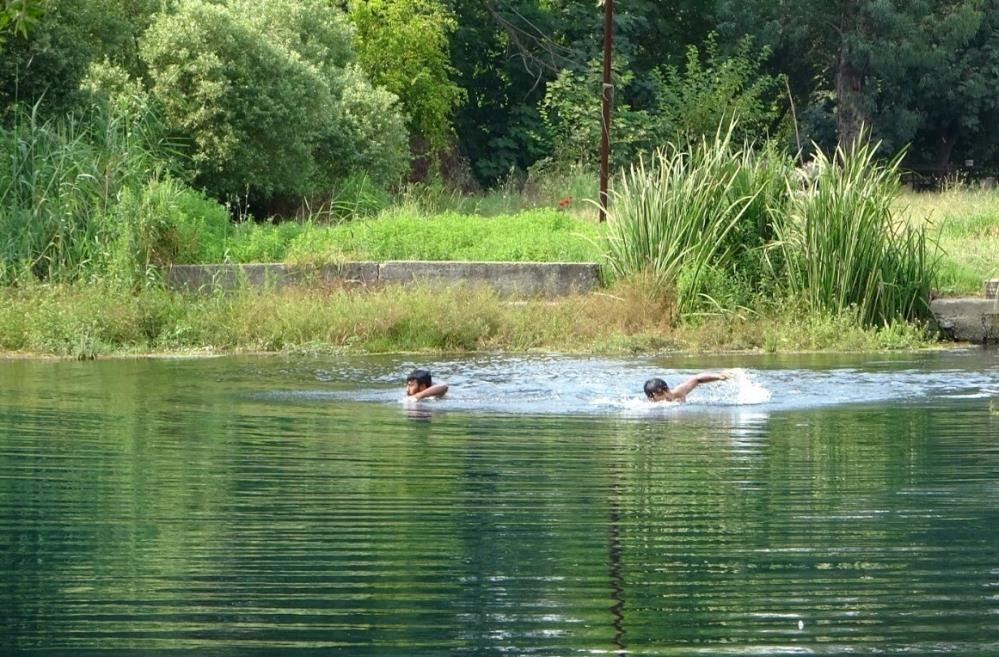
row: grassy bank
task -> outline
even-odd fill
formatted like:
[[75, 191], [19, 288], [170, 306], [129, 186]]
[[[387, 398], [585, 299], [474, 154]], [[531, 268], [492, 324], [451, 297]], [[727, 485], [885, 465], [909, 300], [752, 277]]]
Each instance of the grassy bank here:
[[999, 278], [999, 189], [981, 189], [956, 188], [938, 193], [905, 193], [896, 201], [903, 216], [913, 223], [930, 226], [929, 235], [938, 242], [940, 249], [940, 269], [936, 287], [943, 295], [981, 295], [983, 280]]
[[190, 296], [151, 287], [132, 295], [105, 286], [40, 285], [0, 288], [0, 351], [79, 358], [154, 352], [202, 351], [231, 353], [240, 351], [323, 352], [346, 350], [357, 352], [435, 351], [456, 352], [486, 350], [621, 353], [667, 351], [715, 351], [738, 350], [782, 351], [910, 349], [932, 344], [918, 327], [901, 323], [880, 329], [861, 329], [855, 317], [802, 313], [793, 308], [773, 308], [754, 316], [705, 316], [674, 323], [668, 303], [649, 299], [640, 285], [619, 285], [600, 293], [553, 300], [507, 300], [487, 288], [391, 287], [368, 292], [337, 289], [292, 289], [279, 292], [249, 291], [217, 296]]
[[596, 222], [577, 219], [558, 209], [537, 209], [490, 217], [447, 212], [436, 215], [421, 214], [416, 208], [401, 208], [385, 212], [374, 218], [330, 225], [311, 222], [253, 223], [242, 224], [225, 233], [217, 231], [213, 240], [200, 243], [184, 261], [202, 263], [219, 262], [224, 259], [242, 263], [261, 262], [324, 263], [350, 260], [410, 260], [592, 262], [602, 259], [598, 243], [603, 229]]
[[[819, 157], [816, 171], [803, 178], [790, 154], [732, 143], [729, 133], [686, 145], [665, 147], [615, 178], [608, 224], [596, 224], [584, 171], [555, 172], [481, 196], [458, 195], [430, 185], [408, 187], [387, 205], [359, 187], [354, 197], [304, 219], [256, 220], [206, 197], [156, 161], [157, 143], [109, 116], [99, 114], [89, 124], [40, 123], [32, 116], [0, 135], [0, 153], [13, 163], [0, 177], [0, 350], [81, 357], [142, 351], [355, 349], [369, 351], [486, 349], [584, 351], [761, 349], [766, 351], [903, 348], [925, 344], [919, 327], [928, 317], [929, 292], [942, 281], [945, 293], [979, 292], [982, 280], [999, 272], [999, 193], [964, 191], [899, 198], [898, 159], [881, 160], [866, 142]], [[166, 264], [276, 261], [313, 264], [389, 259], [600, 262], [614, 287], [589, 296], [549, 301], [509, 302], [484, 289], [245, 291], [225, 296], [188, 297], [162, 289], [160, 276]]]

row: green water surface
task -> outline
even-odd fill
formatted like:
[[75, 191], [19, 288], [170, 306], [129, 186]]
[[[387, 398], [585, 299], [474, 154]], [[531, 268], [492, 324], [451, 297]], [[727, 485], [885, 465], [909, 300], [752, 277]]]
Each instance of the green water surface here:
[[[418, 409], [355, 390], [396, 390], [399, 363], [375, 359], [327, 362], [271, 358], [81, 362], [0, 361], [0, 653], [40, 655], [542, 655], [999, 654], [999, 387], [960, 391], [961, 371], [943, 368], [961, 394], [907, 397], [885, 403], [808, 403], [758, 412], [687, 412], [671, 415], [606, 412], [478, 412], [469, 405]], [[999, 371], [995, 354], [983, 356], [981, 371]]]

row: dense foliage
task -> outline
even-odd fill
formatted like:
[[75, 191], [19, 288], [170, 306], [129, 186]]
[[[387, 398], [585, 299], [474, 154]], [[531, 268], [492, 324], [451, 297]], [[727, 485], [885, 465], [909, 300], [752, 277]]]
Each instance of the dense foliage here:
[[159, 15], [142, 38], [142, 55], [152, 81], [151, 92], [161, 105], [170, 128], [192, 142], [191, 159], [198, 171], [196, 182], [221, 199], [245, 195], [258, 202], [302, 198], [331, 189], [337, 181], [360, 169], [388, 183], [401, 177], [406, 137], [391, 96], [373, 87], [353, 67], [352, 31], [342, 16], [318, 0], [286, 0], [264, 3], [233, 0], [223, 5], [196, 0], [182, 0], [174, 13]]
[[[10, 164], [0, 171], [0, 282], [107, 280], [139, 290], [170, 262], [277, 259], [311, 262], [343, 258], [602, 259], [619, 279], [639, 280], [683, 315], [756, 307], [769, 298], [880, 325], [921, 316], [936, 267], [925, 230], [907, 228], [892, 208], [905, 166], [926, 167], [933, 174], [994, 175], [999, 161], [999, 0], [738, 0], [620, 0], [614, 20], [612, 150], [614, 195], [610, 227], [565, 223], [594, 195], [601, 94], [603, 10], [590, 0], [40, 0], [0, 2], [0, 160]], [[504, 197], [537, 198], [545, 210], [481, 221], [486, 204], [463, 193], [487, 187]], [[993, 260], [969, 272], [949, 270], [947, 283], [964, 286]], [[801, 164], [812, 160], [816, 178], [801, 179]], [[401, 199], [421, 212], [390, 210]]]
[[422, 147], [434, 152], [442, 150], [453, 136], [452, 121], [454, 109], [464, 98], [464, 91], [452, 81], [453, 69], [448, 56], [448, 35], [457, 27], [454, 18], [438, 0], [355, 0], [350, 4], [349, 17], [357, 29], [356, 44], [360, 64], [374, 82], [398, 96], [408, 116], [408, 126], [412, 137], [423, 142]]
[[[491, 185], [554, 159], [564, 164], [593, 158], [598, 144], [602, 8], [589, 0], [283, 0], [265, 3], [230, 0], [22, 0], [0, 3], [0, 111], [9, 124], [12, 105], [38, 103], [46, 118], [84, 108], [90, 99], [79, 88], [90, 64], [106, 61], [130, 74], [161, 102], [172, 129], [189, 142], [199, 185], [220, 198], [234, 196], [286, 201], [335, 194], [338, 180], [361, 170], [384, 185], [398, 180], [408, 155], [451, 152], [443, 171], [449, 179]], [[911, 144], [903, 164], [942, 174], [961, 166], [986, 176], [999, 162], [999, 0], [807, 0], [791, 3], [774, 0], [620, 0], [615, 13], [613, 149], [616, 164], [623, 166], [667, 143], [714, 132], [723, 116], [737, 115], [742, 132], [758, 142], [771, 135], [793, 151], [850, 143], [865, 125], [887, 155]], [[280, 209], [280, 202], [257, 209]]]

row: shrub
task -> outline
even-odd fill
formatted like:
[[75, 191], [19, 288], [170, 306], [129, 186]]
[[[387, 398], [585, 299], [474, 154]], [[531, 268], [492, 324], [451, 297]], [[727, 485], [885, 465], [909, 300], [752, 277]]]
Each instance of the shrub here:
[[899, 165], [903, 153], [884, 163], [875, 158], [877, 146], [866, 142], [866, 135], [861, 135], [853, 144], [836, 150], [831, 157], [820, 150], [816, 152], [817, 175], [804, 191], [791, 194], [787, 213], [775, 216], [776, 243], [770, 249], [780, 255], [780, 263], [773, 267], [777, 280], [784, 281], [786, 293], [804, 299], [815, 309], [841, 314], [855, 307], [859, 321], [866, 325], [888, 325], [897, 319], [913, 320], [928, 317], [930, 288], [936, 274], [937, 263], [930, 258], [925, 227], [911, 225], [896, 218], [893, 205], [899, 191]]
[[198, 169], [198, 183], [219, 198], [232, 199], [247, 196], [253, 203], [282, 204], [329, 190], [334, 182], [356, 171], [365, 171], [381, 183], [397, 179], [406, 168], [406, 133], [392, 94], [373, 88], [352, 63], [351, 32], [341, 14], [319, 0], [277, 0], [267, 3], [232, 0], [224, 4], [198, 0], [181, 0], [175, 12], [160, 14], [144, 36], [141, 51], [152, 81], [152, 92], [162, 105], [171, 128], [192, 141], [192, 158]]
[[307, 191], [306, 183], [315, 170], [312, 148], [319, 134], [318, 128], [331, 106], [329, 87], [317, 72], [287, 50], [271, 43], [226, 7], [197, 0], [183, 0], [175, 14], [161, 14], [144, 36], [141, 50], [153, 81], [152, 92], [163, 106], [170, 126], [193, 141], [192, 158], [199, 172], [198, 181], [219, 198], [238, 197], [248, 189], [257, 197], [269, 198], [280, 195], [301, 195]]
[[350, 3], [349, 15], [357, 30], [356, 44], [360, 64], [373, 81], [399, 97], [407, 115], [410, 132], [422, 138], [433, 152], [444, 148], [452, 134], [452, 115], [455, 108], [465, 97], [465, 91], [450, 80], [455, 74], [448, 57], [448, 36], [456, 27], [455, 19], [439, 0], [355, 0]]
[[701, 51], [695, 46], [689, 46], [683, 69], [667, 65], [653, 74], [657, 97], [657, 137], [665, 142], [710, 136], [719, 125], [738, 120], [734, 133], [736, 141], [755, 140], [772, 130], [780, 114], [776, 101], [779, 79], [763, 73], [762, 68], [768, 52], [753, 54], [751, 37], [744, 37], [730, 56], [721, 56], [716, 36], [711, 34]]
[[146, 17], [154, 11], [160, 0], [130, 0], [128, 11], [123, 11], [121, 0], [34, 0], [30, 2], [12, 2], [5, 0], [0, 2], [0, 18], [5, 6], [33, 14], [26, 33], [0, 41], [0, 111], [12, 103], [39, 104], [40, 115], [47, 119], [86, 108], [87, 96], [80, 93], [79, 84], [91, 62], [107, 57], [131, 70], [137, 63], [134, 43], [144, 28]]
[[[598, 146], [601, 142], [601, 93], [602, 75], [600, 61], [592, 60], [584, 71], [578, 72], [564, 69], [547, 86], [546, 96], [541, 104], [543, 122], [553, 140], [555, 157], [561, 162], [580, 162], [590, 164], [597, 161]], [[614, 141], [610, 154], [612, 167], [617, 168], [629, 165], [641, 153], [650, 151], [657, 142], [655, 134], [651, 128], [654, 122], [646, 110], [632, 107], [621, 98], [617, 98], [612, 111], [610, 131]], [[613, 83], [617, 89], [624, 88], [632, 82], [635, 75], [618, 61], [613, 70]]]
[[[732, 148], [730, 130], [726, 133], [719, 132], [713, 141], [704, 140], [685, 150], [670, 147], [657, 152], [648, 166], [643, 159], [622, 175], [613, 195], [613, 204], [609, 215], [605, 245], [608, 265], [613, 275], [627, 277], [647, 271], [663, 295], [671, 291], [677, 294], [677, 306], [680, 312], [690, 312], [697, 307], [701, 292], [702, 274], [709, 268], [727, 269], [738, 246], [727, 237], [739, 224], [760, 192], [757, 183], [747, 179], [746, 154]], [[677, 285], [682, 273], [684, 280], [682, 288]]]

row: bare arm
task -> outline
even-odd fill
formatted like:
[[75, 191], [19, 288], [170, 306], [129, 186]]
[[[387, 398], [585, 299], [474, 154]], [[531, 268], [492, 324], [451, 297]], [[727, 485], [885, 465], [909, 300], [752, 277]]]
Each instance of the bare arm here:
[[683, 383], [677, 386], [670, 391], [675, 399], [682, 399], [701, 383], [707, 383], [725, 380], [729, 378], [728, 374], [724, 372], [702, 372], [692, 377]]
[[419, 399], [442, 396], [448, 391], [448, 384], [436, 384], [412, 395], [412, 398]]

